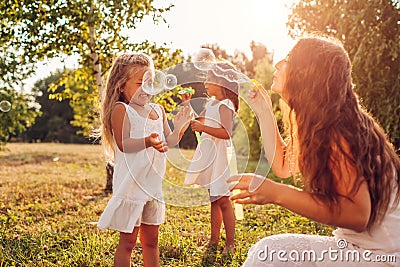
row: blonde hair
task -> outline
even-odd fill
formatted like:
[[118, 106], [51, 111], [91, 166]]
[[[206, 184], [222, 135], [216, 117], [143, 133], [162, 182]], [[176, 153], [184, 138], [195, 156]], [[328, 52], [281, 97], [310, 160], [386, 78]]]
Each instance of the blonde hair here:
[[96, 134], [93, 134], [97, 137], [101, 137], [101, 143], [104, 149], [105, 155], [108, 161], [113, 161], [115, 152], [113, 135], [111, 123], [111, 118], [112, 112], [117, 102], [122, 102], [129, 103], [129, 99], [125, 99], [121, 91], [124, 87], [127, 81], [134, 75], [143, 70], [149, 69], [153, 70], [154, 68], [153, 62], [151, 58], [145, 54], [133, 53], [127, 53], [120, 55], [115, 59], [107, 78], [105, 89], [101, 99], [101, 108], [100, 117], [101, 125]]

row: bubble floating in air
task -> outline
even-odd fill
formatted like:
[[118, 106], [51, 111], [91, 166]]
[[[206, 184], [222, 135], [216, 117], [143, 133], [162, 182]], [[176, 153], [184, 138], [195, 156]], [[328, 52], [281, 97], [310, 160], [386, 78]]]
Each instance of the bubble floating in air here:
[[0, 103], [0, 111], [3, 112], [7, 112], [11, 110], [11, 104], [10, 102], [6, 100], [2, 100]]
[[155, 95], [161, 92], [166, 86], [166, 78], [165, 74], [161, 71], [157, 70], [152, 70], [150, 71], [146, 71], [143, 77], [142, 88], [144, 92], [151, 95]]
[[233, 69], [224, 69], [219, 66], [218, 67], [218, 63], [212, 71], [215, 76], [221, 77], [231, 82], [238, 82], [239, 72]]
[[195, 67], [200, 70], [204, 71], [211, 70], [214, 68], [215, 64], [216, 61], [215, 56], [212, 50], [207, 48], [202, 48], [194, 55], [193, 62]]
[[166, 77], [166, 88], [170, 90], [171, 90], [177, 86], [177, 77], [173, 74], [168, 74], [164, 77]]

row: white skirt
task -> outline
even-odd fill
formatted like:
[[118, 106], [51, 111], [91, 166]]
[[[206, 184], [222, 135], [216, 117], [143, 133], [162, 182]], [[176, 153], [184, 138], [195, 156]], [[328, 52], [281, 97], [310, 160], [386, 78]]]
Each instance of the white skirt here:
[[98, 227], [103, 230], [110, 229], [126, 233], [132, 233], [135, 227], [139, 227], [142, 223], [149, 225], [159, 225], [165, 222], [165, 203], [156, 199], [152, 199], [148, 201], [133, 200], [129, 200], [113, 196], [108, 203], [99, 220]]

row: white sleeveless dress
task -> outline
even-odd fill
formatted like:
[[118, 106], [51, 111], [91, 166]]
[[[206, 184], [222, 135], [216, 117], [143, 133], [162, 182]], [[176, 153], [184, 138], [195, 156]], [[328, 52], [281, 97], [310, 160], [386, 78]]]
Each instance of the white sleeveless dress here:
[[[99, 229], [111, 229], [127, 233], [131, 233], [133, 229], [143, 223], [153, 225], [158, 225], [163, 223], [165, 218], [165, 204], [163, 200], [162, 189], [162, 180], [164, 176], [166, 167], [166, 158], [164, 153], [160, 153], [152, 147], [147, 148], [133, 153], [125, 153], [121, 152], [116, 144], [114, 144], [116, 153], [115, 158], [113, 181], [113, 194], [99, 220], [98, 225]], [[152, 108], [156, 111], [158, 118], [154, 120], [140, 116], [132, 107], [123, 103], [130, 123], [130, 138], [142, 138], [148, 136], [152, 133], [158, 133], [160, 140], [163, 136], [163, 114], [161, 106], [154, 104], [150, 104]]]
[[[230, 196], [229, 184], [225, 181], [230, 177], [230, 173], [228, 165], [227, 151], [227, 147], [232, 145], [231, 140], [229, 139], [220, 139], [203, 132], [201, 135], [201, 143], [198, 144], [191, 163], [186, 175], [184, 183], [186, 185], [200, 186], [209, 189], [210, 196]], [[217, 128], [221, 128], [221, 120], [219, 111], [220, 105], [225, 105], [234, 112], [234, 105], [229, 99], [225, 99], [222, 101], [211, 99], [206, 103], [205, 110], [205, 118], [204, 125]]]

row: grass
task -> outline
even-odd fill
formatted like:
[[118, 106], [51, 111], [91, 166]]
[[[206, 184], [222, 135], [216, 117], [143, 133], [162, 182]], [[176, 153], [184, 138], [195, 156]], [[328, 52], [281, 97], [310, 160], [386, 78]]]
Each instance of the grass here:
[[[14, 143], [6, 145], [6, 150], [0, 152], [0, 266], [113, 266], [113, 254], [118, 241], [118, 233], [114, 231], [100, 231], [95, 224], [111, 196], [103, 193], [105, 182], [105, 164], [103, 160], [100, 145], [29, 144]], [[222, 231], [219, 250], [210, 251], [205, 248], [210, 234], [209, 203], [200, 206], [184, 207], [173, 205], [167, 205], [166, 223], [161, 226], [159, 242], [162, 266], [241, 266], [246, 257], [248, 249], [258, 240], [269, 235], [288, 232], [327, 235], [331, 234], [332, 228], [314, 222], [274, 205], [257, 206], [253, 205], [244, 206], [245, 219], [237, 222], [236, 233], [236, 253], [228, 258], [221, 253], [224, 242], [224, 235]], [[168, 164], [166, 176], [166, 191], [169, 185], [180, 185], [185, 174]], [[143, 266], [140, 245], [132, 254], [132, 266]], [[167, 203], [184, 199], [187, 190], [165, 194], [173, 198]], [[192, 151], [182, 151], [189, 159]]]

